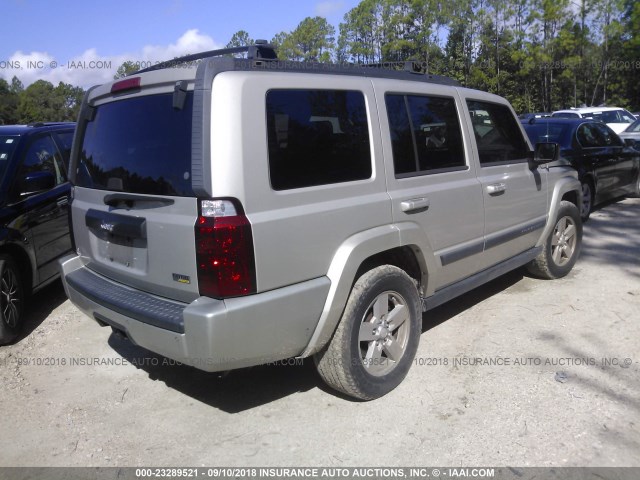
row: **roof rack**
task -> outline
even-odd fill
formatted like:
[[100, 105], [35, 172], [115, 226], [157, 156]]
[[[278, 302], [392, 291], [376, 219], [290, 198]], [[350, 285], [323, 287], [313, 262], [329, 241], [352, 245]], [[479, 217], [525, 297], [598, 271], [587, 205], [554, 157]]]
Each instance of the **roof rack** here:
[[163, 69], [190, 62], [207, 58], [224, 56], [242, 53], [247, 53], [247, 59], [253, 59], [274, 60], [278, 58], [274, 46], [270, 44], [265, 40], [256, 40], [255, 44], [251, 45], [213, 50], [185, 56], [179, 57], [172, 60], [165, 61], [158, 64], [135, 72], [130, 75], [152, 71]]
[[229, 70], [259, 70], [306, 73], [327, 73], [339, 75], [361, 76], [402, 80], [412, 80], [458, 87], [462, 86], [459, 82], [449, 77], [430, 74], [421, 70], [426, 66], [421, 62], [416, 60], [378, 63], [372, 64], [360, 64], [346, 63], [338, 64], [314, 62], [303, 62], [284, 60], [279, 60], [274, 46], [270, 44], [265, 40], [256, 40], [254, 45], [213, 50], [176, 58], [138, 71], [129, 75], [132, 75], [169, 68], [186, 63], [207, 58], [224, 57], [238, 53], [247, 53], [247, 59], [227, 58], [225, 62], [221, 61], [214, 69], [216, 73]]
[[462, 86], [459, 82], [449, 77], [419, 72], [411, 68], [404, 68], [400, 70], [388, 67], [403, 64], [405, 62], [393, 62], [377, 64], [354, 64], [348, 63], [338, 64], [311, 62], [301, 62], [280, 60], [268, 61], [254, 60], [248, 61], [236, 60], [233, 65], [220, 66], [220, 71], [225, 70], [261, 70], [273, 72], [289, 72], [313, 74], [324, 74], [356, 76], [397, 80], [414, 81], [458, 87]]

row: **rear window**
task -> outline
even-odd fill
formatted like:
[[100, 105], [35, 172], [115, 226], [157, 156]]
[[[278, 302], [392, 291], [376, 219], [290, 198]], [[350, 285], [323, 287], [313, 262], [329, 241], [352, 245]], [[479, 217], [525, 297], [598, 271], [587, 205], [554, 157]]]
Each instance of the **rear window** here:
[[153, 95], [122, 100], [98, 106], [93, 120], [87, 124], [81, 150], [76, 185], [97, 189], [132, 193], [177, 196], [193, 196], [191, 181], [191, 135], [193, 94], [189, 91], [183, 109], [173, 109], [173, 94]]
[[366, 109], [363, 92], [354, 91], [315, 90], [272, 90], [267, 93], [267, 123], [270, 179], [273, 190], [283, 190], [369, 179], [372, 174], [370, 147]]
[[580, 118], [580, 114], [577, 113], [563, 112], [552, 113], [552, 117], [561, 118]]

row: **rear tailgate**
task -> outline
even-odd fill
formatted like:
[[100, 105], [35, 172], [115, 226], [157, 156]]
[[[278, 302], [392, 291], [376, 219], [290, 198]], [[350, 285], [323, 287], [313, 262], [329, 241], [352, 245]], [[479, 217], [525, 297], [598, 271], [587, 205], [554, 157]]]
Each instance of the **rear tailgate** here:
[[176, 93], [175, 82], [163, 85], [140, 86], [140, 82], [130, 81], [125, 85], [130, 91], [112, 93], [100, 86], [94, 99], [90, 99], [91, 113], [76, 140], [74, 163], [77, 167], [72, 212], [74, 237], [80, 255], [87, 260], [89, 268], [118, 282], [158, 295], [187, 303], [198, 297], [194, 228], [198, 213], [197, 200], [191, 186], [191, 166], [193, 87]]

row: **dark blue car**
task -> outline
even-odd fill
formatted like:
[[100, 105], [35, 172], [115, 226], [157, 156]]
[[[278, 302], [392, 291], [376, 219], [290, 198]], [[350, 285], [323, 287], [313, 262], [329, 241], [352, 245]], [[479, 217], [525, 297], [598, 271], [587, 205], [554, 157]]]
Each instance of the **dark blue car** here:
[[68, 217], [70, 186], [67, 173], [68, 161], [75, 127], [75, 123], [35, 123], [22, 126], [0, 126], [0, 344], [11, 342], [18, 335], [24, 316], [25, 302], [29, 295], [56, 279], [58, 275], [58, 258], [70, 251], [72, 247]]
[[640, 195], [640, 152], [626, 143], [610, 128], [604, 123], [591, 119], [541, 118], [522, 122], [525, 129], [532, 143], [543, 142], [554, 142], [560, 145], [560, 161], [569, 161], [578, 172], [582, 187], [583, 199], [581, 207], [582, 220], [587, 220], [594, 206], [610, 199], [630, 195]]

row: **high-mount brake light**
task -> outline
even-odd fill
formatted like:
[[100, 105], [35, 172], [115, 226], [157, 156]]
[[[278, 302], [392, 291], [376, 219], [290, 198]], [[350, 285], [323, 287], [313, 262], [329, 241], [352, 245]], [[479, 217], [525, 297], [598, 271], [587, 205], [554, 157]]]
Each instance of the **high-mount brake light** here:
[[111, 93], [117, 93], [129, 90], [140, 88], [141, 77], [131, 77], [133, 78], [128, 78], [114, 83], [111, 88]]
[[196, 256], [199, 291], [201, 295], [216, 298], [223, 298], [248, 295], [256, 292], [255, 264], [251, 224], [238, 204], [231, 200], [200, 200], [199, 215], [195, 225]]

